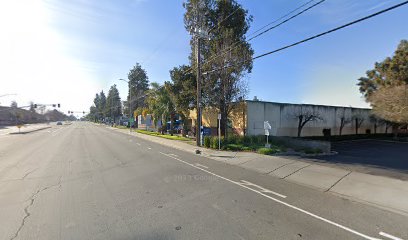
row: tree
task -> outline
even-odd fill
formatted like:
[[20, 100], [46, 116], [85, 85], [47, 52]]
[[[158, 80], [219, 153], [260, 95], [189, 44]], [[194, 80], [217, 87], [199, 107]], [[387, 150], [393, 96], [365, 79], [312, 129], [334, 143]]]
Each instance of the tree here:
[[362, 114], [358, 113], [357, 113], [352, 116], [352, 119], [355, 123], [355, 133], [357, 136], [358, 132], [358, 131], [362, 124], [365, 120], [364, 116]]
[[94, 114], [98, 122], [100, 119], [100, 111], [99, 113], [100, 105], [100, 97], [98, 93], [95, 96], [93, 103], [94, 102], [95, 109], [92, 110], [94, 110]]
[[[245, 36], [249, 28], [252, 17], [235, 0], [225, 1], [203, 0], [191, 0], [185, 3], [186, 12], [184, 16], [185, 27], [189, 31], [192, 29], [212, 29], [209, 33], [210, 40], [202, 41], [201, 49], [201, 53], [206, 61], [202, 67], [205, 77], [199, 80], [203, 82], [203, 106], [208, 106], [218, 108], [221, 114], [221, 129], [226, 139], [228, 132], [227, 130], [228, 116], [235, 106], [237, 105], [233, 103], [246, 96], [248, 88], [244, 78], [246, 73], [250, 72], [252, 68], [252, 59], [253, 51]], [[196, 51], [192, 51], [190, 57], [191, 65], [196, 70]], [[191, 40], [192, 49], [194, 50], [194, 39]]]
[[396, 125], [400, 125], [408, 123], [408, 97], [407, 93], [408, 77], [408, 40], [402, 40], [398, 46], [392, 57], [387, 57], [384, 61], [375, 63], [374, 69], [366, 72], [366, 77], [360, 78], [358, 84], [360, 92], [365, 96], [366, 100], [370, 103], [373, 108], [373, 113], [383, 119], [394, 123], [394, 130]]
[[18, 106], [17, 102], [13, 100], [10, 105], [11, 108], [18, 108]]
[[97, 109], [100, 114], [101, 117], [104, 118], [106, 111], [106, 97], [103, 91], [104, 90], [102, 90], [99, 95], [99, 105]]
[[352, 121], [351, 117], [348, 116], [346, 112], [346, 108], [343, 108], [339, 117], [340, 119], [339, 134], [341, 137], [343, 129], [345, 126], [346, 125], [351, 123]]
[[173, 68], [170, 72], [171, 82], [166, 82], [166, 88], [167, 88], [173, 103], [174, 103], [175, 111], [180, 115], [183, 122], [183, 127], [184, 133], [187, 133], [187, 117], [190, 110], [196, 106], [196, 76], [193, 72], [191, 66], [183, 65], [178, 67]]
[[147, 104], [148, 102], [149, 109], [153, 115], [155, 123], [160, 119], [162, 120], [162, 125], [165, 126], [168, 118], [170, 118], [170, 132], [173, 136], [173, 128], [174, 114], [175, 110], [174, 105], [169, 93], [168, 88], [166, 88], [166, 83], [162, 86], [155, 82], [154, 81], [151, 85], [147, 99]]
[[118, 90], [116, 86], [116, 84], [115, 84], [110, 87], [106, 101], [106, 110], [107, 108], [106, 114], [115, 122], [116, 117], [120, 116], [122, 113], [122, 105]]
[[291, 117], [293, 117], [298, 120], [297, 137], [300, 137], [302, 132], [303, 128], [307, 123], [316, 121], [323, 120], [323, 119], [318, 112], [316, 112], [313, 108], [311, 109], [308, 107], [301, 105], [296, 107], [295, 106], [294, 112]]
[[[128, 94], [127, 101], [130, 101], [131, 105], [131, 112], [134, 112], [135, 109], [146, 107], [145, 102], [145, 95], [149, 88], [149, 84], [148, 77], [146, 72], [141, 66], [139, 63], [135, 63], [137, 64], [130, 70], [128, 74], [129, 86], [129, 90]], [[129, 99], [131, 95], [132, 99]], [[136, 128], [137, 126], [137, 120], [136, 122]]]
[[373, 113], [379, 117], [399, 124], [404, 124], [408, 123], [408, 85], [394, 86], [386, 86], [382, 87], [375, 92], [371, 94], [368, 98], [373, 107]]

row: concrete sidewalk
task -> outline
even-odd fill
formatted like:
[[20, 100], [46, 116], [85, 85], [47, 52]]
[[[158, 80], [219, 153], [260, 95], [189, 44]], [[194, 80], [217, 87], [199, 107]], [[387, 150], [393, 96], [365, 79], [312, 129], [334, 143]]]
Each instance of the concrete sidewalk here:
[[51, 128], [51, 126], [50, 124], [46, 124], [40, 123], [42, 124], [28, 124], [24, 125], [19, 129], [18, 127], [14, 126], [9, 126], [5, 128], [0, 130], [0, 135], [11, 134], [24, 134], [49, 128]]
[[[316, 189], [324, 192], [328, 192], [370, 204], [406, 215], [408, 215], [408, 181], [404, 181], [387, 177], [377, 176], [356, 172], [346, 170], [303, 161], [300, 157], [272, 156], [265, 155], [249, 152], [238, 152], [220, 151], [198, 147], [185, 142], [166, 139], [158, 137], [132, 132], [131, 134], [146, 140], [161, 144], [166, 146], [193, 153], [198, 149], [200, 150], [202, 155], [215, 160], [224, 162], [228, 164], [235, 165], [267, 175]], [[113, 130], [129, 134], [129, 130], [107, 127]]]

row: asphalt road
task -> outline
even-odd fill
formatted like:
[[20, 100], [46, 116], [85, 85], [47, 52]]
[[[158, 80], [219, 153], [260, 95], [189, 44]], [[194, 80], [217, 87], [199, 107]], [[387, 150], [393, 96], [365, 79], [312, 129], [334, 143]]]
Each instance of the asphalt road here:
[[143, 240], [162, 239], [304, 239], [391, 239], [408, 239], [408, 216], [348, 200], [344, 198], [280, 180], [275, 178], [160, 145], [89, 123], [75, 123], [68, 126], [55, 126], [49, 129], [22, 135], [0, 136], [0, 239], [73, 239], [139, 239]]

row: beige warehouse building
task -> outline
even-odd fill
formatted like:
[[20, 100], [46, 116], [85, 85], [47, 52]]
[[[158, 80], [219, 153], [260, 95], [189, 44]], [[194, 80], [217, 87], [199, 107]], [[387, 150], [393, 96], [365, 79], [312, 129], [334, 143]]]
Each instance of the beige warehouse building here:
[[[239, 103], [230, 116], [229, 120], [232, 132], [239, 135], [264, 135], [264, 121], [268, 121], [271, 126], [270, 134], [276, 136], [297, 136], [299, 120], [299, 115], [312, 115], [316, 116], [316, 120], [307, 122], [303, 128], [301, 136], [323, 136], [323, 129], [330, 129], [331, 135], [339, 135], [341, 126], [343, 126], [342, 131], [342, 135], [351, 134], [355, 134], [357, 127], [358, 134], [373, 133], [384, 133], [388, 131], [390, 126], [381, 123], [372, 116], [371, 109], [335, 106], [304, 104], [295, 104], [272, 102], [246, 100], [246, 101]], [[218, 111], [215, 109], [205, 109], [203, 112], [203, 126], [211, 128], [212, 135], [216, 135], [218, 123], [217, 118]], [[189, 115], [194, 127], [196, 112], [192, 110]]]

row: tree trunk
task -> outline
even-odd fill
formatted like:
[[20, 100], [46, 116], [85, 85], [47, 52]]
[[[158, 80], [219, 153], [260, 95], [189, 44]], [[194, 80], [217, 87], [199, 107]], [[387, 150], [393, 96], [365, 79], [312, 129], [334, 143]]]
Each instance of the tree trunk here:
[[174, 114], [172, 112], [170, 115], [170, 135], [173, 136], [173, 127], [174, 123], [173, 125], [174, 118]]
[[297, 137], [300, 137], [301, 135], [302, 127], [302, 123], [303, 117], [301, 116], [297, 117], [299, 118], [298, 122], [298, 126]]
[[398, 125], [397, 124], [393, 124], [392, 126], [393, 138], [395, 140], [397, 140], [398, 136]]

